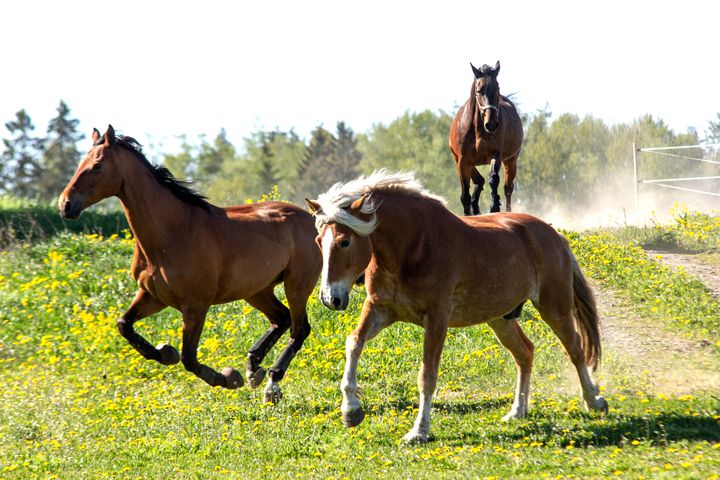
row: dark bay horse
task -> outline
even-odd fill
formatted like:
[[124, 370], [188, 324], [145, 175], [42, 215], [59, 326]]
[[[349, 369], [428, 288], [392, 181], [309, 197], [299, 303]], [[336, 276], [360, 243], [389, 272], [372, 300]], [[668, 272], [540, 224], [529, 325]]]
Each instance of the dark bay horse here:
[[[212, 386], [236, 388], [243, 384], [243, 377], [229, 366], [220, 373], [198, 361], [197, 350], [206, 315], [211, 305], [244, 299], [267, 316], [272, 325], [250, 349], [246, 374], [251, 385], [257, 387], [266, 375], [261, 363], [269, 350], [287, 330], [291, 330], [289, 342], [271, 369], [265, 392], [265, 401], [278, 401], [281, 397], [279, 382], [310, 332], [306, 311], [307, 299], [315, 287], [323, 262], [314, 241], [316, 233], [311, 215], [301, 208], [285, 203], [271, 202], [225, 208], [213, 206], [163, 167], [152, 165], [143, 154], [138, 143], [130, 137], [117, 136], [110, 125], [105, 134], [93, 131], [93, 145], [59, 198], [59, 208], [64, 218], [75, 219], [86, 208], [107, 197], [117, 196], [120, 200], [135, 238], [135, 247], [131, 270], [139, 288], [132, 304], [117, 322], [119, 332], [144, 357], [168, 366], [182, 361], [185, 368]], [[181, 312], [183, 320], [182, 353], [168, 345], [153, 346], [133, 329], [136, 321], [162, 310], [169, 306]], [[274, 294], [274, 286], [283, 282], [289, 308], [284, 306]]]
[[[477, 169], [477, 165], [490, 165], [489, 182], [492, 200], [490, 212], [500, 212], [500, 198], [498, 194], [500, 163], [504, 168], [504, 191], [506, 199], [506, 210], [511, 212], [511, 201], [516, 173], [516, 164], [523, 138], [523, 130], [522, 123], [514, 104], [506, 97], [501, 95], [497, 78], [500, 68], [499, 60], [493, 68], [485, 64], [479, 69], [471, 65], [475, 78], [473, 82], [469, 98], [457, 113], [451, 125], [449, 137], [449, 146], [457, 165], [461, 186], [461, 200], [465, 215], [480, 214], [479, 199], [485, 181]], [[471, 179], [475, 186], [471, 197], [469, 190]]]
[[343, 423], [349, 427], [359, 424], [365, 416], [356, 392], [356, 375], [358, 362], [365, 344], [384, 328], [399, 320], [424, 327], [424, 352], [418, 379], [420, 409], [413, 427], [405, 437], [406, 441], [428, 441], [431, 400], [436, 387], [440, 357], [448, 328], [488, 323], [501, 344], [510, 351], [517, 365], [518, 377], [514, 402], [505, 420], [523, 418], [529, 410], [529, 386], [534, 346], [521, 329], [518, 320], [523, 304], [529, 299], [563, 344], [578, 373], [587, 409], [604, 411], [608, 408], [589, 372], [589, 367], [595, 368], [601, 357], [598, 318], [593, 295], [565, 239], [543, 221], [525, 214], [501, 213], [475, 217], [457, 217], [448, 210], [441, 199], [426, 192], [410, 173], [391, 174], [381, 171], [345, 184], [337, 184], [317, 199], [306, 201], [316, 217], [317, 240], [323, 255], [323, 271], [321, 279], [321, 301], [332, 310], [345, 310], [353, 282], [364, 270], [367, 295], [357, 328], [347, 337], [345, 368], [341, 386]]

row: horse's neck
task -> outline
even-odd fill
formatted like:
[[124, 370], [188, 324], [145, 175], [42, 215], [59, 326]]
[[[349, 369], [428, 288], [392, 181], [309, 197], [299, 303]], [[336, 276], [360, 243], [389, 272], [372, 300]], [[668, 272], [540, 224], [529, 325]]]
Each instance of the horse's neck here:
[[422, 240], [422, 213], [417, 204], [417, 199], [407, 198], [399, 203], [383, 201], [380, 198], [381, 206], [378, 210], [378, 225], [376, 229], [371, 235], [371, 239], [373, 247], [373, 255], [377, 263], [392, 271], [403, 264], [408, 253], [418, 249]]
[[187, 233], [189, 214], [192, 207], [186, 204], [176, 197], [167, 189], [160, 185], [149, 170], [140, 164], [139, 160], [133, 159], [123, 162], [117, 162], [123, 165], [123, 180], [121, 190], [118, 196], [122, 204], [131, 229], [140, 248], [147, 258], [151, 260], [156, 257], [155, 252], [164, 249], [166, 244], [176, 242], [178, 238]]

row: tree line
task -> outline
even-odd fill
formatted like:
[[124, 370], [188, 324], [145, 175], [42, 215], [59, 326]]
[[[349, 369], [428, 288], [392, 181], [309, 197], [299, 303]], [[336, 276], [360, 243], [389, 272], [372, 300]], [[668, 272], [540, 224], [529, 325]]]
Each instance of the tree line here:
[[[178, 177], [192, 180], [198, 190], [220, 205], [244, 203], [247, 199], [278, 198], [301, 204], [304, 197], [314, 197], [338, 181], [345, 181], [380, 168], [414, 171], [428, 189], [447, 198], [450, 208], [459, 213], [459, 185], [454, 161], [448, 148], [448, 134], [452, 118], [451, 112], [426, 110], [421, 112], [406, 112], [388, 124], [376, 123], [367, 131], [359, 134], [341, 120], [332, 130], [319, 125], [304, 139], [293, 130], [259, 130], [249, 135], [240, 146], [232, 145], [223, 129], [213, 139], [202, 136], [194, 141], [184, 138], [179, 153], [160, 153], [160, 161]], [[596, 118], [565, 113], [555, 117], [547, 110], [523, 114], [525, 134], [523, 148], [519, 159], [515, 193], [517, 210], [539, 213], [551, 208], [572, 209], [590, 205], [603, 195], [629, 200], [632, 193], [632, 143], [647, 146], [691, 145], [720, 142], [720, 112], [715, 121], [710, 121], [703, 137], [693, 128], [677, 134], [661, 120], [645, 114], [629, 124], [608, 125]], [[69, 107], [61, 101], [43, 136], [36, 136], [31, 118], [25, 110], [18, 111], [15, 119], [5, 123], [6, 135], [0, 168], [0, 193], [46, 201], [55, 199], [69, 179], [82, 155], [77, 144], [86, 137], [77, 130], [78, 120], [72, 118]], [[665, 161], [642, 162], [640, 174], [644, 177], [706, 175], [716, 165], [699, 163], [683, 166], [681, 173], [677, 163]], [[685, 154], [702, 157], [707, 151], [699, 149]]]

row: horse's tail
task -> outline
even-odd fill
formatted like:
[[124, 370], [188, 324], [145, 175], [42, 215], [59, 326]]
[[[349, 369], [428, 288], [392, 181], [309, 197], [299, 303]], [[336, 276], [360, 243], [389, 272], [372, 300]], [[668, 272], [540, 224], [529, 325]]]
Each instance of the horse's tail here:
[[599, 319], [594, 296], [575, 258], [573, 258], [573, 290], [575, 317], [576, 326], [581, 338], [581, 343], [585, 356], [586, 363], [594, 371], [600, 363], [601, 355], [601, 347], [599, 327]]

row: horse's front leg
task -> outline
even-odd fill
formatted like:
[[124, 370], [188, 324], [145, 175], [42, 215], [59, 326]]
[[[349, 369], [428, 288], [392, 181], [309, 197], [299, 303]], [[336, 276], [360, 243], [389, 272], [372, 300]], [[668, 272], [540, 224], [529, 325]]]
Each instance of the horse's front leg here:
[[436, 312], [426, 315], [425, 322], [423, 359], [418, 378], [418, 389], [420, 393], [418, 415], [412, 428], [402, 439], [406, 442], [418, 442], [423, 443], [428, 441], [430, 428], [430, 413], [432, 402], [432, 396], [436, 387], [440, 359], [447, 332], [450, 315], [450, 309], [441, 307]]
[[518, 156], [519, 155], [515, 155], [503, 163], [504, 171], [504, 190], [506, 201], [506, 211], [508, 212], [512, 211], [511, 202], [512, 194], [514, 190], [514, 180], [516, 176], [516, 164]]
[[175, 348], [166, 344], [161, 344], [156, 348], [134, 330], [133, 324], [138, 320], [147, 317], [164, 309], [166, 306], [157, 300], [144, 290], [139, 290], [134, 300], [129, 308], [117, 322], [118, 332], [127, 340], [131, 346], [141, 354], [144, 358], [157, 361], [164, 365], [171, 365], [179, 362], [180, 356]]
[[197, 358], [197, 349], [208, 309], [208, 306], [202, 307], [191, 307], [182, 309], [183, 319], [183, 343], [182, 347], [181, 360], [185, 369], [193, 373], [211, 386], [220, 386], [230, 389], [234, 389], [243, 385], [244, 381], [242, 376], [234, 369], [227, 367], [220, 373], [209, 367], [199, 362]]
[[479, 200], [485, 181], [479, 172], [476, 167], [472, 167], [471, 174], [472, 180], [475, 185], [472, 195], [471, 200], [472, 214], [477, 216], [480, 212], [479, 205]]
[[346, 360], [341, 387], [343, 398], [341, 409], [343, 424], [347, 427], [354, 427], [363, 421], [364, 415], [362, 405], [357, 396], [357, 366], [365, 343], [375, 337], [377, 333], [390, 324], [384, 312], [378, 308], [370, 301], [366, 299], [357, 328], [346, 338]]
[[492, 213], [500, 211], [500, 198], [498, 193], [499, 181], [499, 172], [501, 161], [499, 153], [494, 153], [490, 162], [489, 185], [491, 189], [491, 199], [492, 201], [490, 211]]
[[463, 209], [465, 215], [471, 215], [471, 202], [472, 198], [470, 194], [471, 171], [474, 167], [470, 166], [470, 169], [466, 166], [462, 159], [458, 159], [458, 172], [461, 188], [461, 196], [460, 198]]

